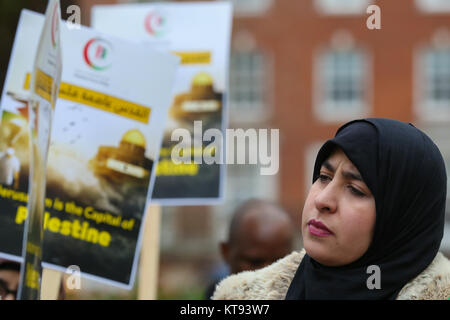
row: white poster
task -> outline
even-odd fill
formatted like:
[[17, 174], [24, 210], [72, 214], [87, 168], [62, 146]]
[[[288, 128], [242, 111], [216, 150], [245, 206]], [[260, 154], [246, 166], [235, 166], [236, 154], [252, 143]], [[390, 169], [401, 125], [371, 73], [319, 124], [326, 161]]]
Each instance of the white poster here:
[[[178, 70], [173, 91], [168, 121], [165, 130], [161, 152], [157, 168], [155, 186], [152, 197], [155, 202], [165, 205], [186, 205], [193, 204], [200, 205], [215, 204], [223, 201], [225, 166], [218, 162], [207, 164], [203, 157], [210, 141], [203, 134], [211, 128], [225, 132], [227, 115], [228, 78], [229, 56], [232, 20], [232, 7], [230, 2], [184, 2], [178, 3], [127, 4], [122, 5], [94, 6], [92, 12], [92, 25], [95, 29], [129, 39], [166, 47], [181, 58], [181, 64]], [[172, 150], [181, 142], [186, 143], [191, 152], [189, 161], [178, 164], [172, 161]], [[187, 141], [174, 139], [171, 134], [177, 129], [186, 129], [192, 137]], [[223, 152], [223, 145], [219, 152]]]
[[[83, 275], [128, 288], [132, 287], [136, 270], [144, 215], [154, 184], [155, 161], [158, 157], [170, 102], [172, 89], [179, 58], [169, 52], [155, 51], [151, 45], [139, 45], [88, 28], [70, 29], [63, 22], [61, 30], [63, 70], [58, 98], [55, 108], [48, 159], [44, 227], [44, 245], [43, 254], [44, 266], [63, 270], [72, 265], [78, 265]], [[24, 10], [19, 22], [1, 101], [0, 154], [5, 158], [10, 149], [19, 163], [15, 180], [0, 183], [0, 250], [3, 256], [20, 261], [23, 227], [26, 216], [29, 165], [27, 124], [29, 108], [19, 97], [28, 92], [34, 57], [44, 19], [42, 15]]]

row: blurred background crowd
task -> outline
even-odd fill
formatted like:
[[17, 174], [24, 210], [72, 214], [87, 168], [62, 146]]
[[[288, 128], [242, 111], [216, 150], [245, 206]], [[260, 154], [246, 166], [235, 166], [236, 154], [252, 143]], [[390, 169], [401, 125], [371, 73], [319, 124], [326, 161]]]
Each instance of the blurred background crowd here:
[[[261, 176], [258, 165], [227, 165], [225, 200], [223, 204], [215, 206], [195, 206], [163, 207], [160, 236], [160, 256], [157, 299], [203, 299], [209, 283], [229, 272], [221, 254], [220, 243], [228, 239], [228, 228], [235, 210], [247, 200], [256, 198], [274, 201], [288, 214], [294, 227], [294, 248], [301, 248], [301, 238], [299, 229], [300, 215], [311, 181], [313, 165], [316, 153], [325, 140], [333, 136], [339, 126], [350, 120], [365, 117], [385, 117], [413, 123], [432, 137], [445, 158], [447, 169], [450, 169], [450, 0], [233, 0], [234, 12], [230, 62], [229, 128], [275, 128], [280, 130], [280, 169], [277, 175]], [[21, 8], [44, 12], [47, 1], [15, 0], [0, 0], [0, 87], [3, 83]], [[81, 290], [66, 293], [67, 299], [136, 299], [137, 289], [125, 291], [84, 279]], [[85, 0], [71, 1], [61, 0], [62, 18], [67, 19], [66, 8], [73, 3], [81, 7], [81, 24], [90, 26], [90, 13], [92, 5], [160, 1], [116, 0]], [[381, 30], [369, 30], [365, 23], [370, 15], [365, 11], [370, 4], [377, 4], [381, 10]], [[450, 213], [447, 212], [446, 229], [441, 249], [446, 255], [450, 256]]]

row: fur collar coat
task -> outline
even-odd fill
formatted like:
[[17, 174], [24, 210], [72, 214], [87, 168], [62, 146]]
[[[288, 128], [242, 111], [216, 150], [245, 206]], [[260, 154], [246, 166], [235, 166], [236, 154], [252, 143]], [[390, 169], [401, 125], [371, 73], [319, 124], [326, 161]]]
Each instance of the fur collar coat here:
[[[229, 276], [218, 284], [214, 293], [212, 299], [217, 300], [280, 300], [284, 299], [291, 282], [298, 267], [305, 253], [304, 248], [302, 251], [293, 253], [262, 269], [255, 271], [245, 271], [235, 275]], [[438, 253], [430, 265], [421, 273], [404, 286], [397, 297], [398, 300], [438, 300], [450, 298], [450, 261], [442, 253]]]

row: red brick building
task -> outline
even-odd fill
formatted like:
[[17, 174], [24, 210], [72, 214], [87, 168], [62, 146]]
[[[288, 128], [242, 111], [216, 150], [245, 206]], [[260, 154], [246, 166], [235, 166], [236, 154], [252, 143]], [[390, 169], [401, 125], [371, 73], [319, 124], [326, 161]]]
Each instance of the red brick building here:
[[[440, 14], [426, 12], [418, 5], [428, 1], [375, 1], [381, 10], [381, 30], [369, 30], [365, 24], [370, 15], [365, 10], [371, 1], [302, 1], [276, 0], [263, 15], [251, 17], [236, 17], [234, 21], [234, 41], [244, 32], [253, 39], [255, 51], [267, 57], [271, 67], [264, 75], [270, 82], [267, 86], [271, 100], [265, 100], [271, 115], [268, 121], [272, 127], [280, 128], [281, 139], [279, 185], [279, 199], [285, 208], [294, 214], [301, 206], [305, 192], [305, 171], [308, 147], [315, 142], [320, 142], [330, 137], [340, 125], [349, 120], [361, 117], [384, 117], [413, 122], [426, 129], [441, 123], [442, 118], [433, 119], [433, 109], [426, 106], [428, 95], [443, 95], [436, 98], [450, 109], [448, 64], [449, 52], [450, 13]], [[442, 63], [441, 68], [448, 68], [440, 76], [429, 70], [424, 70], [427, 63]], [[342, 9], [341, 3], [358, 3], [367, 3], [360, 7], [364, 10], [354, 12], [350, 5], [347, 12]], [[427, 91], [439, 90], [434, 86], [441, 86], [441, 93]], [[426, 59], [444, 60], [431, 62], [423, 61]]]

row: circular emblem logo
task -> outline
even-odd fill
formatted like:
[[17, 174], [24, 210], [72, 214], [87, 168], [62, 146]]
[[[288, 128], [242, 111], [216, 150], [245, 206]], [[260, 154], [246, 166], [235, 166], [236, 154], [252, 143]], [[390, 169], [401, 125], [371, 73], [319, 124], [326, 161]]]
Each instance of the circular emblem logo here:
[[93, 69], [98, 71], [102, 71], [108, 69], [112, 64], [112, 53], [113, 49], [111, 44], [107, 41], [103, 39], [99, 38], [94, 38], [89, 40], [86, 44], [84, 48], [84, 59], [87, 64]]
[[155, 11], [151, 11], [153, 12], [148, 13], [145, 18], [144, 23], [146, 31], [151, 35], [155, 37], [158, 37], [163, 36], [166, 30], [166, 18], [164, 17], [159, 13]]

